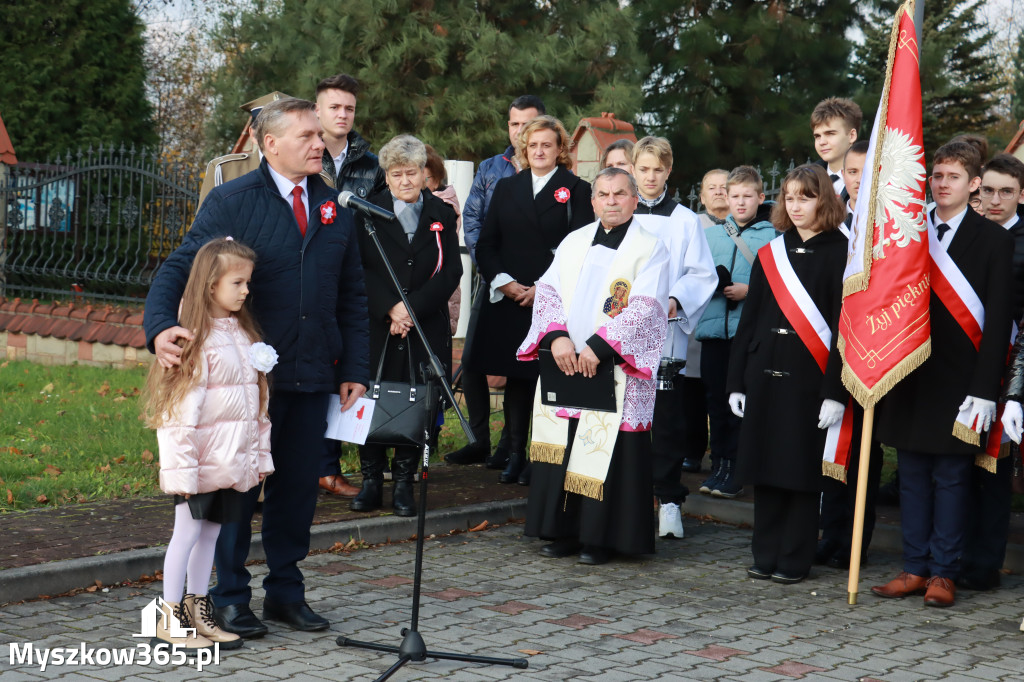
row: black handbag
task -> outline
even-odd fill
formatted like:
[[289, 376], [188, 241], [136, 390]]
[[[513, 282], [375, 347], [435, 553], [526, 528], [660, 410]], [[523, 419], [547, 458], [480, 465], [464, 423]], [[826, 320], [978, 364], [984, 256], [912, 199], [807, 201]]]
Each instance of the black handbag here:
[[425, 402], [428, 392], [426, 384], [417, 383], [413, 365], [411, 344], [408, 352], [409, 364], [409, 382], [381, 381], [383, 369], [391, 334], [388, 334], [380, 359], [376, 379], [372, 387], [370, 398], [374, 400], [375, 404], [366, 444], [394, 446], [423, 446], [431, 412]]

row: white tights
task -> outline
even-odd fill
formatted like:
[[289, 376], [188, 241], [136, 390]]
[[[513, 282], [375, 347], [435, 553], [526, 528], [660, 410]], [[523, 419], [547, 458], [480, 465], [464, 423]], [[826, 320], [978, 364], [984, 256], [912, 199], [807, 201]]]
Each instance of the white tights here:
[[182, 601], [187, 574], [188, 593], [205, 596], [208, 591], [214, 560], [214, 552], [221, 525], [207, 520], [197, 520], [192, 518], [188, 503], [175, 504], [175, 521], [173, 533], [166, 552], [163, 576], [163, 597], [165, 601], [177, 603]]

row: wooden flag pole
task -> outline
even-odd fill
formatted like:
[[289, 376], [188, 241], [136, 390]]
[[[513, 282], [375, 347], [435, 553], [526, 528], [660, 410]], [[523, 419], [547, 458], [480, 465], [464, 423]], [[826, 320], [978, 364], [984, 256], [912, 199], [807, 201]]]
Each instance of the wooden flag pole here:
[[853, 606], [857, 604], [864, 523], [870, 454], [873, 431], [874, 405], [864, 409], [857, 483], [854, 522], [852, 532], [852, 537], [848, 584], [848, 604]]

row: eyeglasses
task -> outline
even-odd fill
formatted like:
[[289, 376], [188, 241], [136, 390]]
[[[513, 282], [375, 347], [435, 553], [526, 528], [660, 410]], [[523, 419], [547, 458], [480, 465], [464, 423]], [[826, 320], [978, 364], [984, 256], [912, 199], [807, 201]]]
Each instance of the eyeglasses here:
[[1020, 195], [1020, 190], [1007, 187], [999, 188], [995, 188], [986, 186], [982, 186], [980, 189], [980, 195], [985, 198], [989, 198], [998, 193], [999, 199], [1008, 200], [1015, 199]]

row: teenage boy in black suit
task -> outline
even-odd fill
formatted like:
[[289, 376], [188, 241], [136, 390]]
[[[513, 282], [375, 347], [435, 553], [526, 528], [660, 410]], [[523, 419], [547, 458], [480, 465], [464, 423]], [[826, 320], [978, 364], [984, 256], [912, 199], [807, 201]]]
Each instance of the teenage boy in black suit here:
[[[981, 454], [991, 425], [995, 419], [1010, 330], [1011, 298], [1008, 282], [1012, 272], [1013, 239], [1004, 229], [968, 208], [969, 194], [980, 186], [980, 157], [973, 145], [951, 141], [935, 152], [930, 184], [937, 208], [928, 214], [928, 239], [933, 240], [930, 306], [932, 355], [916, 370], [894, 387], [879, 404], [877, 427], [880, 440], [898, 450], [903, 534], [903, 571], [890, 582], [871, 589], [881, 597], [898, 598], [925, 592], [925, 606], [953, 606], [960, 558], [964, 548], [972, 467], [977, 455]], [[943, 289], [941, 279], [954, 283], [962, 275], [961, 285]]]
[[818, 163], [826, 169], [836, 193], [844, 203], [850, 198], [845, 186], [842, 171], [845, 156], [850, 147], [857, 139], [863, 116], [860, 107], [850, 99], [831, 97], [818, 103], [812, 112], [810, 123], [814, 139], [815, 149], [821, 159]]

